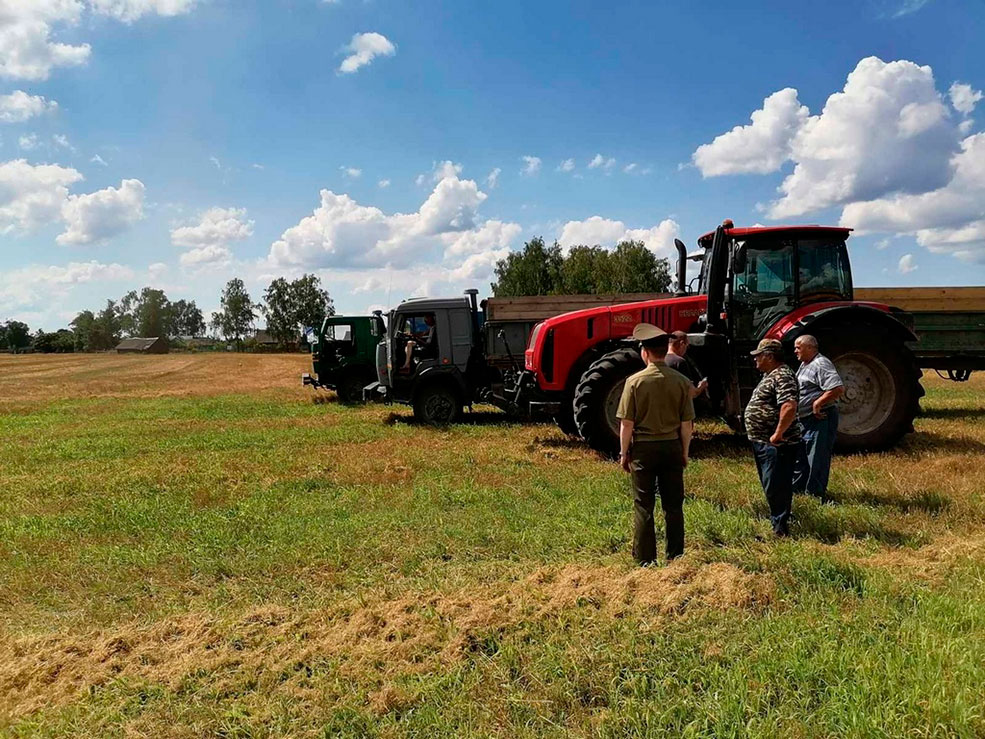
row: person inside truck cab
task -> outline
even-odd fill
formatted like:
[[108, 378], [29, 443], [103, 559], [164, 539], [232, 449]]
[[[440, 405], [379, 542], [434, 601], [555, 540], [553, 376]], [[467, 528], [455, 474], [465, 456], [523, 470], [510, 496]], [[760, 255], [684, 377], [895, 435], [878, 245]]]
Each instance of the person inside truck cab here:
[[[434, 314], [425, 314], [423, 318], [425, 330], [417, 333], [408, 330], [408, 335], [413, 337], [406, 342], [405, 349], [405, 361], [400, 371], [409, 372], [414, 359], [420, 360], [430, 358], [434, 358], [437, 354], [437, 338]], [[413, 329], [412, 319], [408, 319], [408, 328]]]

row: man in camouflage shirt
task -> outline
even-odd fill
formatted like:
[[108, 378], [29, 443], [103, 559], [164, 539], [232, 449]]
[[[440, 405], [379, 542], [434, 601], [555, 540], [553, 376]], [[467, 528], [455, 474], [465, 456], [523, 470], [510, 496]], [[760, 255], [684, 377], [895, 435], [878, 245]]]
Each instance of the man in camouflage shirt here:
[[791, 511], [793, 475], [802, 433], [797, 417], [799, 387], [796, 375], [784, 362], [782, 343], [773, 339], [763, 339], [752, 353], [757, 369], [764, 374], [753, 392], [744, 414], [744, 422], [748, 438], [752, 444], [759, 475], [770, 509], [770, 516], [774, 532], [778, 536], [788, 536]]

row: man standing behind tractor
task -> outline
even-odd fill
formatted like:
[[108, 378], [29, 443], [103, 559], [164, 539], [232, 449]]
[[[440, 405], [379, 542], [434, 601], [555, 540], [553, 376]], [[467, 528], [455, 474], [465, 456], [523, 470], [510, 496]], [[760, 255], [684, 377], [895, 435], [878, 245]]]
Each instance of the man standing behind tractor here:
[[804, 335], [795, 340], [795, 354], [801, 362], [796, 374], [799, 385], [800, 397], [798, 409], [798, 417], [803, 427], [803, 438], [795, 467], [793, 486], [795, 492], [806, 492], [826, 501], [831, 458], [836, 439], [839, 419], [837, 401], [844, 393], [843, 383], [833, 363], [819, 352], [818, 342], [813, 336]]
[[659, 493], [665, 521], [667, 560], [682, 556], [684, 549], [684, 523], [683, 510], [684, 488], [683, 472], [687, 464], [695, 414], [689, 380], [664, 364], [670, 336], [652, 324], [640, 323], [633, 330], [633, 338], [641, 343], [641, 355], [647, 366], [626, 380], [617, 412], [620, 423], [620, 462], [623, 469], [633, 475], [634, 500], [633, 556], [640, 565], [652, 564], [656, 559], [656, 540], [654, 518], [655, 497]]
[[690, 380], [692, 384], [691, 396], [695, 398], [704, 393], [708, 385], [707, 379], [701, 378], [695, 368], [685, 357], [689, 344], [688, 334], [683, 331], [675, 331], [670, 334], [670, 342], [665, 362], [667, 366], [682, 374]]
[[763, 339], [752, 353], [756, 367], [764, 375], [753, 392], [744, 414], [744, 422], [748, 438], [752, 444], [760, 480], [768, 502], [773, 530], [777, 536], [788, 536], [791, 510], [793, 473], [799, 449], [801, 430], [797, 417], [799, 390], [796, 376], [784, 362], [782, 343], [773, 339]]

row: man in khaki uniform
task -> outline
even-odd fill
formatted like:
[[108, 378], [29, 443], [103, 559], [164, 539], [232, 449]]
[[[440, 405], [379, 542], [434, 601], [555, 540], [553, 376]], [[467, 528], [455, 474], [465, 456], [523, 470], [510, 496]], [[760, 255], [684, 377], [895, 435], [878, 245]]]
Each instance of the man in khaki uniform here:
[[687, 464], [694, 417], [691, 381], [665, 364], [669, 337], [664, 331], [650, 324], [641, 323], [634, 328], [633, 338], [641, 342], [641, 353], [647, 367], [626, 380], [617, 415], [620, 420], [620, 462], [624, 470], [632, 474], [634, 490], [634, 521], [633, 556], [640, 565], [652, 564], [656, 559], [656, 541], [654, 519], [655, 498], [659, 491], [666, 526], [666, 552], [668, 560], [681, 556], [684, 550], [684, 529], [683, 506], [684, 492], [683, 471]]

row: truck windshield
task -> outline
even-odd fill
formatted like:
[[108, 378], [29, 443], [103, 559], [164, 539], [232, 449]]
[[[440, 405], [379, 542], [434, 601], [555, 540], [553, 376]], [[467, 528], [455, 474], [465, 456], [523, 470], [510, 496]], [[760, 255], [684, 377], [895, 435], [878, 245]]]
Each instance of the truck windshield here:
[[346, 342], [351, 342], [352, 338], [352, 326], [347, 324], [327, 325], [324, 334], [325, 341]]

